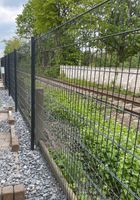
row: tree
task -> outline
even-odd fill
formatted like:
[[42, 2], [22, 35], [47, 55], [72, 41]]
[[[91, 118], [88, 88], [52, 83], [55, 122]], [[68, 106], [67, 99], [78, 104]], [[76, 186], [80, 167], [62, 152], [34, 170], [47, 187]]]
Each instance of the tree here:
[[32, 2], [30, 0], [24, 7], [22, 14], [19, 14], [16, 19], [17, 27], [17, 34], [22, 37], [25, 38], [30, 38], [34, 33], [35, 35], [36, 30], [35, 32], [34, 24], [35, 18], [33, 14]]
[[71, 17], [83, 12], [91, 7], [98, 2], [102, 1], [100, 0], [94, 0], [94, 4], [92, 0], [46, 0], [48, 1], [42, 0], [29, 0], [27, 4], [24, 7], [22, 14], [18, 15], [17, 20], [17, 34], [23, 37], [29, 37], [34, 34], [34, 35], [39, 34], [45, 33], [49, 30], [60, 25], [61, 24], [71, 18]]
[[57, 27], [58, 26], [69, 19], [70, 19], [76, 15], [83, 12], [87, 10], [94, 5], [97, 1], [97, 0], [88, 0], [58, 0], [60, 1], [54, 0], [50, 0], [46, 1], [42, 0], [32, 0], [33, 12], [34, 15], [36, 20], [35, 21], [35, 26], [38, 32], [39, 33], [46, 32], [51, 28]]
[[101, 58], [102, 60], [102, 55], [107, 53], [112, 55], [115, 59], [116, 64], [117, 66], [121, 63], [126, 61], [130, 58], [138, 54], [140, 50], [140, 37], [139, 32], [134, 30], [140, 27], [140, 0], [131, 1], [133, 0], [111, 0], [102, 6], [99, 6], [98, 9], [94, 9], [80, 18], [82, 22], [81, 25], [78, 21], [74, 24], [77, 26], [77, 37], [79, 42], [83, 43], [87, 48], [89, 52], [95, 52], [95, 49], [97, 53]]
[[[70, 24], [56, 31], [55, 39], [58, 47], [60, 38], [62, 38], [63, 32], [65, 32], [65, 37], [64, 35], [65, 40], [62, 45], [67, 41], [68, 37], [74, 38], [73, 39], [73, 43], [83, 43], [86, 47], [88, 46], [91, 52], [95, 49], [98, 51], [103, 51], [107, 50], [109, 54], [113, 54], [113, 55], [119, 63], [126, 61], [130, 57], [136, 55], [140, 48], [140, 38], [139, 34], [127, 33], [128, 30], [133, 30], [138, 27], [140, 27], [140, 0], [110, 0], [105, 4], [94, 9], [78, 18]], [[25, 6], [22, 14], [18, 16], [17, 21], [18, 33], [22, 36], [34, 34], [38, 34], [47, 33], [51, 29], [58, 26], [74, 16], [83, 12], [97, 4], [104, 1], [100, 0], [91, 0], [58, 0], [30, 0]], [[119, 33], [121, 32], [127, 32], [114, 37], [113, 35]], [[75, 30], [75, 36], [72, 35]], [[69, 33], [66, 33], [67, 28]], [[97, 38], [102, 38], [100, 40]], [[68, 41], [72, 41], [71, 39]]]
[[112, 0], [106, 7], [105, 9], [102, 9], [102, 11], [96, 14], [95, 17], [96, 25], [98, 34], [101, 39], [97, 46], [98, 49], [98, 47], [102, 49], [105, 48], [112, 54], [112, 52], [116, 55], [118, 62], [121, 63], [127, 60], [128, 58], [133, 56], [137, 54], [140, 50], [140, 37], [139, 33], [134, 30], [140, 27], [140, 1], [138, 0], [133, 1], [131, 0], [121, 0], [115, 1], [117, 0]]
[[10, 53], [21, 46], [22, 42], [21, 40], [15, 37], [13, 37], [13, 38], [9, 40], [5, 40], [4, 42], [5, 44], [5, 48], [4, 53], [5, 55], [9, 53]]

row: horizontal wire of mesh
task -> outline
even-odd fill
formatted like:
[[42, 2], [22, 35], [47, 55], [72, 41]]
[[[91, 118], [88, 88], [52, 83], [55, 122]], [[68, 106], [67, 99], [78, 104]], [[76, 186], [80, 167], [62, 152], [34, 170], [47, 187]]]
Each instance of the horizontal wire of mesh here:
[[139, 65], [140, 59], [139, 55], [140, 45], [140, 2], [137, 0], [132, 1], [118, 0], [110, 0], [95, 6], [87, 12], [54, 29], [47, 34], [36, 39], [36, 138], [41, 139], [45, 142], [53, 158], [59, 167], [79, 200], [108, 199], [113, 200], [140, 199], [140, 126], [139, 121], [140, 117], [140, 72]]

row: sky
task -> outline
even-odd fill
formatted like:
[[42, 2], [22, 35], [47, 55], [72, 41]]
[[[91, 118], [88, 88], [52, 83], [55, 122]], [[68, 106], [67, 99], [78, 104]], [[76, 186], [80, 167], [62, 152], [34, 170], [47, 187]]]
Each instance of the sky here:
[[0, 0], [0, 57], [2, 56], [4, 48], [4, 45], [3, 40], [7, 40], [11, 38], [16, 35], [16, 24], [15, 20], [17, 15], [21, 13], [23, 9], [23, 5], [28, 1], [26, 0]]

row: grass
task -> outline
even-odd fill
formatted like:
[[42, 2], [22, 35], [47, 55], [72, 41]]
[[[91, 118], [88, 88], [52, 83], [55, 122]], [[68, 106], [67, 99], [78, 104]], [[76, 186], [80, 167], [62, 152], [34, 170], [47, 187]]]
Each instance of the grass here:
[[[72, 127], [77, 127], [80, 140], [79, 141], [80, 146], [78, 151], [74, 152], [67, 147], [65, 152], [62, 148], [56, 149], [51, 149], [52, 155], [58, 165], [61, 169], [68, 182], [77, 195], [79, 200], [88, 200], [92, 199], [96, 194], [98, 199], [100, 199], [100, 193], [108, 199], [113, 199], [115, 193], [121, 200], [129, 199], [133, 199], [132, 191], [138, 196], [140, 196], [140, 183], [138, 182], [140, 161], [140, 134], [136, 131], [134, 127], [127, 128], [126, 126], [121, 124], [109, 116], [112, 110], [98, 103], [94, 102], [92, 98], [86, 98], [72, 92], [67, 92], [63, 89], [48, 86], [44, 88], [44, 105], [47, 113], [48, 111], [53, 116], [55, 116], [56, 121], [60, 123], [67, 123]], [[88, 183], [91, 186], [83, 189]], [[100, 191], [97, 196], [97, 187]], [[71, 132], [69, 132], [69, 137], [71, 137]], [[127, 190], [129, 187], [129, 192], [127, 195]], [[93, 180], [94, 185], [90, 184]], [[124, 188], [121, 183], [125, 184]]]

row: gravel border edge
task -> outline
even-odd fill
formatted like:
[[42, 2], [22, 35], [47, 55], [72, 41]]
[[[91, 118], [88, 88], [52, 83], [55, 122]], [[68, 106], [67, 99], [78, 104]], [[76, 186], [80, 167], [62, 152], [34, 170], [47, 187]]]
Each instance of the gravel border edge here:
[[77, 200], [77, 198], [73, 191], [72, 190], [69, 186], [68, 182], [66, 180], [61, 172], [59, 168], [56, 164], [52, 157], [51, 156], [48, 150], [46, 145], [45, 144], [41, 139], [39, 142], [40, 149], [44, 157], [47, 161], [50, 167], [50, 168], [54, 175], [57, 180], [62, 188], [63, 191], [66, 195], [68, 199], [69, 200]]

